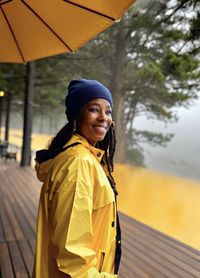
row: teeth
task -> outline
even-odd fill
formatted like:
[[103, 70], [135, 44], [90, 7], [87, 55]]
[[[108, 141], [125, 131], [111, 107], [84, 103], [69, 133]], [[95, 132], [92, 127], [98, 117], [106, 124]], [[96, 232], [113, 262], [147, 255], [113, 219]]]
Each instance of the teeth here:
[[99, 127], [107, 129], [107, 127], [105, 126], [100, 125], [96, 125], [96, 127]]

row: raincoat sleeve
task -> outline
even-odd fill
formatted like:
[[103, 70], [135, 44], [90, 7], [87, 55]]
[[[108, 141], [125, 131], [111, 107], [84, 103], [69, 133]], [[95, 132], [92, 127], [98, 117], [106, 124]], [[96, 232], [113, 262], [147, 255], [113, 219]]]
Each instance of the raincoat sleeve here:
[[50, 212], [50, 237], [52, 249], [51, 253], [54, 257], [54, 261], [56, 261], [59, 271], [60, 271], [71, 276], [69, 277], [88, 278], [113, 278], [118, 276], [116, 275], [104, 272], [99, 273], [97, 269], [97, 253], [92, 249], [93, 233], [92, 215], [93, 205], [93, 200], [94, 170], [91, 161], [81, 159], [77, 157], [72, 159], [68, 159], [68, 163], [59, 171], [54, 181], [59, 187], [59, 191], [55, 194], [53, 203]]

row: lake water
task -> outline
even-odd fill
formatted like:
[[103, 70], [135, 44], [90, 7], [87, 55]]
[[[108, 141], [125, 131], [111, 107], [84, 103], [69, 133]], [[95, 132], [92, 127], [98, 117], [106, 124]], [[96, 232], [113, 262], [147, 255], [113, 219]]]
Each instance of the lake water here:
[[178, 122], [166, 125], [161, 122], [157, 121], [147, 121], [145, 117], [141, 117], [135, 120], [135, 127], [139, 129], [145, 130], [151, 130], [155, 132], [174, 133], [173, 139], [169, 142], [165, 148], [157, 146], [158, 147], [152, 147], [146, 144], [142, 144], [145, 150], [145, 160], [146, 164], [150, 169], [154, 169], [163, 172], [171, 173], [180, 176], [200, 181], [200, 113], [200, 100], [196, 100], [192, 106], [188, 109], [184, 108], [178, 108], [176, 112], [179, 118]]

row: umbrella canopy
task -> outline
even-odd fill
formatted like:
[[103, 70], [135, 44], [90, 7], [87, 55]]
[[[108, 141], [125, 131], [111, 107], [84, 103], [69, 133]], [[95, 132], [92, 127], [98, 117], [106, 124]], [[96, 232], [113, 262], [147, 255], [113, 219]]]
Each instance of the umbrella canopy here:
[[132, 0], [48, 0], [0, 0], [0, 35], [1, 39], [0, 46], [0, 62], [7, 62], [22, 63], [33, 60], [57, 54], [68, 52], [73, 52], [88, 41], [120, 19], [123, 14], [135, 0]]

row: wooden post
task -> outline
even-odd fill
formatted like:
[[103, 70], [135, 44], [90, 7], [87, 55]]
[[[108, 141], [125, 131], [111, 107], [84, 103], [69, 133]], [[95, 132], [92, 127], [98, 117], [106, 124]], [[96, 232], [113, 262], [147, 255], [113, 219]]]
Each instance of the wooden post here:
[[35, 62], [30, 62], [26, 64], [26, 81], [25, 86], [24, 107], [24, 116], [23, 121], [24, 119], [23, 130], [23, 142], [22, 149], [21, 166], [30, 166], [31, 164], [31, 143], [32, 123], [32, 107], [34, 91], [35, 73]]

